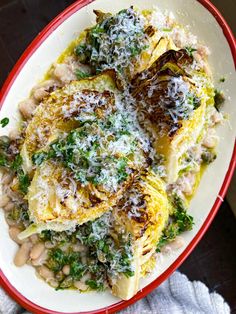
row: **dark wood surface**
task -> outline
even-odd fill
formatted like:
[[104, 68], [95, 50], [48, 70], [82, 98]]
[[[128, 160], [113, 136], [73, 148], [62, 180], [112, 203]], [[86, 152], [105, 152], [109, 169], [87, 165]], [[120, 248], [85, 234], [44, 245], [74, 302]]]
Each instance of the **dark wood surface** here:
[[[184, 273], [192, 280], [199, 280], [205, 283], [211, 291], [219, 292], [231, 306], [232, 313], [236, 313], [236, 220], [226, 200], [221, 207], [215, 219], [205, 235], [193, 252], [182, 265], [179, 270]], [[0, 87], [13, 66], [23, 51], [32, 40], [51, 19], [74, 1], [70, 0], [0, 0]], [[230, 25], [235, 34], [236, 32], [236, 21], [235, 17], [236, 7], [236, 0], [214, 0], [213, 2], [220, 10]]]

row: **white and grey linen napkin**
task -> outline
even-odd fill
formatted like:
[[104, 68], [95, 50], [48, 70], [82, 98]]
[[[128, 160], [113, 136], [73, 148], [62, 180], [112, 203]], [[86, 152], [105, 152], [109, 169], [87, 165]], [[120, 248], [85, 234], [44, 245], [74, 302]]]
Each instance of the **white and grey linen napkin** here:
[[[145, 298], [132, 305], [126, 309], [119, 312], [119, 314], [230, 314], [230, 309], [228, 305], [220, 295], [214, 292], [210, 293], [207, 287], [202, 282], [196, 281], [191, 282], [185, 275], [175, 271], [172, 276]], [[17, 304], [0, 288], [0, 314], [31, 314], [23, 309]]]

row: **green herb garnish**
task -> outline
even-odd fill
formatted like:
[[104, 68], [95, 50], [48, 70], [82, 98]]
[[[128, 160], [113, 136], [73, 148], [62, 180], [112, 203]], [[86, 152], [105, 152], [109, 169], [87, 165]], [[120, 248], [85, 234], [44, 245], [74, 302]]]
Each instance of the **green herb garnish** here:
[[193, 57], [193, 53], [197, 51], [198, 50], [190, 46], [189, 47], [185, 47], [185, 48], [187, 52], [190, 57]]
[[1, 120], [0, 121], [1, 126], [4, 127], [7, 125], [8, 125], [9, 121], [9, 118], [6, 117]]
[[178, 235], [185, 231], [188, 231], [192, 229], [193, 223], [193, 217], [187, 214], [187, 210], [185, 205], [182, 199], [176, 194], [175, 193], [172, 197], [172, 202], [174, 207], [174, 211], [166, 228], [163, 230], [162, 235], [157, 245], [156, 252], [160, 252], [161, 248], [169, 242], [173, 241], [176, 237]]
[[78, 80], [79, 80], [90, 77], [91, 75], [92, 74], [86, 73], [78, 69], [75, 71], [75, 73]]

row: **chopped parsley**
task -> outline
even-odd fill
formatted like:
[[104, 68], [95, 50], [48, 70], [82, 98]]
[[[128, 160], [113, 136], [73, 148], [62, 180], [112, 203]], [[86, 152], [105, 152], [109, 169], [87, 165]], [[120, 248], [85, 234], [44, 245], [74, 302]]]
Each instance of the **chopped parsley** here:
[[78, 69], [75, 71], [75, 73], [78, 80], [79, 80], [90, 77], [91, 75], [88, 73], [86, 73]]
[[30, 184], [30, 179], [28, 175], [29, 174], [26, 174], [22, 168], [23, 159], [22, 158], [19, 153], [18, 155], [16, 155], [14, 160], [13, 161], [11, 165], [11, 169], [15, 171], [17, 175], [19, 183], [19, 189], [23, 194], [27, 194], [28, 188]]
[[168, 225], [165, 228], [162, 233], [162, 235], [158, 242], [156, 250], [158, 252], [160, 252], [161, 248], [169, 242], [173, 241], [176, 237], [178, 235], [185, 231], [188, 231], [192, 229], [193, 223], [193, 217], [187, 214], [187, 210], [185, 205], [182, 199], [175, 193], [172, 197], [172, 202], [174, 207], [174, 211], [170, 218]]
[[9, 121], [9, 119], [10, 118], [6, 117], [1, 120], [0, 121], [1, 126], [4, 127], [7, 125], [8, 125]]
[[185, 47], [185, 48], [187, 52], [190, 57], [193, 57], [193, 53], [197, 51], [198, 50], [190, 46], [189, 47]]
[[120, 273], [124, 274], [128, 277], [133, 276], [134, 274], [131, 264], [132, 259], [132, 255], [131, 236], [120, 235], [118, 239], [119, 241], [119, 245], [116, 243], [109, 233], [109, 227], [107, 221], [109, 218], [109, 213], [97, 219], [93, 222], [89, 222], [79, 227], [77, 233], [77, 238], [85, 245], [89, 247], [94, 253], [97, 259], [107, 266], [106, 267], [108, 274], [112, 276], [116, 276]]

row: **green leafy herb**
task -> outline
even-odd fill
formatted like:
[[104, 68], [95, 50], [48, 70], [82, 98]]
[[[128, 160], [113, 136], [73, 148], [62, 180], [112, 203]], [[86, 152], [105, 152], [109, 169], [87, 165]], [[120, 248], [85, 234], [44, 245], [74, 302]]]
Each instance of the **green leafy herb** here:
[[29, 174], [25, 174], [22, 168], [23, 159], [22, 158], [20, 154], [19, 154], [17, 155], [16, 155], [14, 160], [13, 161], [11, 165], [11, 169], [15, 171], [17, 175], [19, 182], [19, 190], [24, 194], [26, 194], [28, 190], [28, 188], [30, 184], [30, 179], [28, 175]]
[[86, 283], [91, 289], [95, 290], [102, 291], [104, 290], [104, 286], [102, 282], [100, 282], [90, 279], [91, 280], [87, 280]]
[[78, 80], [79, 80], [90, 77], [91, 75], [88, 73], [86, 73], [78, 69], [77, 69], [75, 73]]
[[17, 222], [17, 223], [21, 222], [25, 225], [28, 225], [29, 221], [28, 208], [25, 204], [23, 204], [19, 206], [16, 206], [12, 209], [8, 215], [8, 218]]
[[225, 77], [223, 77], [219, 79], [219, 82], [223, 83], [223, 81], [224, 83], [226, 79], [225, 78]]
[[193, 217], [187, 214], [186, 208], [184, 202], [176, 193], [172, 196], [173, 198], [172, 202], [174, 207], [174, 211], [168, 224], [165, 229], [164, 229], [161, 237], [157, 245], [156, 252], [160, 252], [161, 248], [169, 242], [174, 240], [176, 237], [178, 235], [185, 231], [191, 230], [193, 225]]
[[32, 159], [33, 163], [37, 166], [41, 165], [48, 157], [48, 153], [46, 152], [36, 152], [38, 153], [34, 153], [32, 157]]
[[0, 121], [1, 126], [4, 127], [7, 125], [8, 125], [9, 121], [9, 118], [6, 117], [1, 120]]
[[198, 50], [194, 48], [189, 46], [190, 47], [185, 47], [185, 48], [187, 52], [190, 57], [193, 57], [193, 53], [197, 51]]
[[26, 174], [24, 174], [23, 169], [22, 171], [18, 171], [17, 175], [18, 177], [19, 183], [19, 187], [20, 191], [24, 194], [27, 194], [28, 188], [30, 184], [30, 179], [28, 175]]
[[194, 95], [193, 94], [189, 94], [187, 98], [188, 104], [192, 106], [194, 110], [198, 108], [201, 104], [200, 99]]
[[8, 165], [8, 161], [6, 157], [7, 156], [1, 155], [0, 156], [0, 166], [5, 167], [9, 166]]
[[16, 156], [13, 162], [12, 163], [11, 168], [16, 171], [20, 170], [21, 166], [22, 166], [23, 160], [20, 154], [16, 155]]

